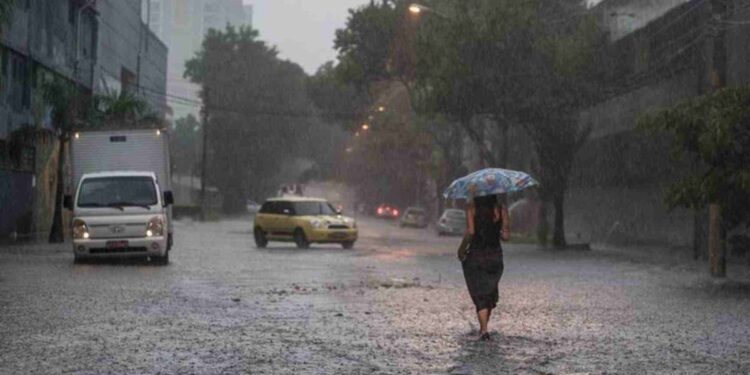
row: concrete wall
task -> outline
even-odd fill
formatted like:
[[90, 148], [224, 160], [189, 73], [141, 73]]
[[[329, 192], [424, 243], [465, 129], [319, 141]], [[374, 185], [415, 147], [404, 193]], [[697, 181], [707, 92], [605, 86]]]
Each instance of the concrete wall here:
[[27, 172], [20, 172], [0, 170], [0, 233], [4, 236], [17, 231], [22, 232], [29, 232], [31, 227], [32, 203], [32, 195], [30, 194], [34, 177], [33, 173]]

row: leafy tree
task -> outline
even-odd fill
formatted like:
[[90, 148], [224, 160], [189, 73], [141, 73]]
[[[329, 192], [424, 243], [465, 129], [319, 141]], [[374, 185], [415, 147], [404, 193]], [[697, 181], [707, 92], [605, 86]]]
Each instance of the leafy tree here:
[[314, 75], [308, 78], [306, 86], [308, 96], [317, 109], [322, 119], [330, 123], [336, 124], [351, 131], [359, 125], [356, 120], [367, 115], [362, 111], [369, 106], [370, 100], [367, 94], [357, 89], [354, 84], [345, 81], [340, 78], [341, 67], [329, 61], [320, 66]]
[[44, 101], [51, 107], [52, 123], [56, 130], [59, 142], [58, 151], [57, 181], [56, 185], [55, 202], [52, 225], [49, 237], [49, 242], [62, 242], [64, 238], [62, 209], [64, 190], [64, 169], [67, 145], [72, 130], [84, 122], [86, 118], [89, 98], [79, 89], [71, 83], [60, 79], [47, 83], [44, 87]]
[[257, 31], [247, 27], [235, 28], [229, 25], [224, 31], [210, 30], [206, 35], [201, 48], [186, 64], [185, 76], [202, 86], [201, 96], [210, 122], [204, 127], [207, 133], [209, 153], [208, 179], [220, 189], [224, 198], [224, 210], [235, 211], [244, 207], [244, 199], [248, 196], [258, 197], [275, 191], [279, 182], [272, 179], [284, 162], [300, 155], [300, 150], [306, 147], [304, 132], [309, 126], [314, 111], [305, 87], [307, 76], [298, 65], [278, 58], [276, 49], [259, 40]]
[[[417, 74], [416, 95], [421, 111], [443, 113], [456, 121], [473, 141], [481, 157], [488, 166], [507, 163], [507, 154], [500, 158], [488, 148], [489, 138], [483, 127], [476, 127], [476, 117], [494, 118], [495, 133], [507, 141], [508, 127], [513, 124], [521, 125], [533, 142], [539, 166], [537, 174], [542, 185], [542, 198], [553, 203], [555, 210], [554, 246], [565, 246], [563, 205], [568, 178], [575, 154], [588, 137], [588, 130], [579, 126], [576, 113], [595, 99], [603, 77], [601, 59], [606, 38], [580, 2], [560, 0], [551, 1], [491, 0], [464, 1], [444, 0], [431, 4], [448, 16], [427, 18], [417, 38]], [[509, 149], [507, 143], [501, 149]]]
[[682, 207], [700, 210], [713, 203], [719, 207], [723, 229], [718, 234], [723, 245], [728, 230], [743, 224], [750, 225], [750, 161], [750, 88], [726, 88], [685, 102], [668, 109], [639, 118], [639, 127], [660, 137], [666, 134], [674, 140], [672, 152], [674, 159], [689, 158], [701, 165], [700, 172], [683, 178], [671, 186], [666, 192], [665, 201], [669, 208]]
[[352, 83], [365, 92], [373, 82], [385, 80], [391, 77], [389, 66], [392, 54], [393, 41], [396, 34], [398, 21], [400, 17], [394, 1], [383, 0], [379, 2], [372, 1], [369, 5], [355, 9], [349, 9], [349, 15], [345, 28], [336, 31], [334, 46], [338, 53], [340, 79]]
[[202, 129], [200, 124], [196, 118], [191, 114], [175, 121], [171, 139], [171, 144], [172, 160], [174, 173], [191, 176], [195, 175], [200, 159], [200, 150]]

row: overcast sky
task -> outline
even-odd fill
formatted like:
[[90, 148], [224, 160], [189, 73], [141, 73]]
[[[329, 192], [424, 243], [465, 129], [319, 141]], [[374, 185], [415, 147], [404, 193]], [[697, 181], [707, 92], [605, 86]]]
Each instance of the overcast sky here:
[[[336, 53], [333, 49], [333, 41], [335, 30], [344, 26], [348, 15], [348, 9], [366, 4], [371, 0], [242, 0], [247, 4], [252, 4], [254, 9], [253, 21], [255, 29], [259, 30], [261, 39], [278, 48], [282, 58], [291, 60], [299, 64], [310, 74], [314, 73], [320, 65], [329, 60], [335, 60]], [[592, 5], [602, 0], [588, 0]]]
[[344, 26], [348, 15], [348, 9], [367, 4], [370, 0], [243, 0], [247, 4], [252, 4], [254, 9], [253, 22], [255, 29], [259, 30], [261, 39], [272, 45], [276, 45], [282, 58], [288, 59], [301, 65], [311, 75], [323, 63], [330, 60], [334, 60], [336, 55], [333, 49], [333, 42], [335, 30]]

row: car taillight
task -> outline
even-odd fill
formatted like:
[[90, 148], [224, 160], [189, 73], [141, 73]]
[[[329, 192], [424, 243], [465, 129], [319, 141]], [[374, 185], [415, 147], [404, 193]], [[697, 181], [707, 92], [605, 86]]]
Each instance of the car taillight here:
[[394, 216], [398, 216], [399, 215], [399, 211], [396, 209], [395, 209], [392, 211]]
[[377, 211], [378, 214], [383, 214], [383, 210], [384, 212], [383, 208], [378, 208]]

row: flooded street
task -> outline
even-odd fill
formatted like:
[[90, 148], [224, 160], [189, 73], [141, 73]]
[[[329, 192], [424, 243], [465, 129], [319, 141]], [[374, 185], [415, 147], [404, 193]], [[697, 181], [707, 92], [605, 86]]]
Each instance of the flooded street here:
[[[506, 270], [500, 285], [499, 317], [491, 321], [492, 342], [476, 342], [476, 319], [454, 251], [459, 238], [436, 237], [432, 230], [402, 229], [390, 222], [361, 219], [361, 239], [352, 251], [335, 246], [315, 246], [307, 250], [276, 244], [260, 251], [254, 247], [248, 218], [202, 224], [183, 221], [176, 223], [179, 233], [170, 265], [162, 267], [140, 262], [74, 265], [69, 245], [6, 247], [0, 256], [0, 373], [17, 374], [62, 373], [92, 374], [111, 373], [448, 373], [459, 374], [486, 373], [556, 374], [575, 373], [680, 373], [709, 374], [747, 373], [750, 369], [750, 301], [746, 297], [750, 289], [740, 282], [713, 284], [699, 264], [677, 262], [667, 256], [657, 261], [609, 250], [551, 252], [538, 250], [532, 245], [505, 245]], [[747, 279], [748, 269], [735, 266], [733, 280]]]

